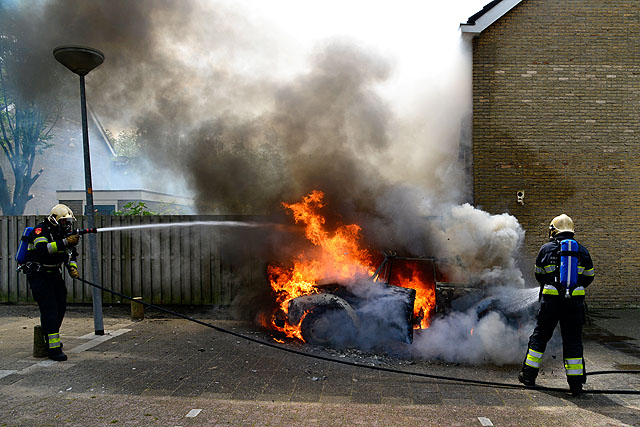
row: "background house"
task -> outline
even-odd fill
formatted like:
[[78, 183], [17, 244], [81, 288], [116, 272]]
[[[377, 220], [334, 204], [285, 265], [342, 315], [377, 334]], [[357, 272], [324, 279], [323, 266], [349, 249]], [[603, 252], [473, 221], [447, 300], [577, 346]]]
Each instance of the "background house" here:
[[[106, 215], [110, 215], [117, 211], [121, 211], [126, 208], [126, 205], [132, 202], [135, 204], [141, 201], [146, 206], [147, 210], [155, 213], [169, 215], [193, 214], [193, 200], [189, 198], [163, 193], [139, 189], [132, 190], [94, 190], [93, 195], [94, 208], [98, 214]], [[65, 204], [71, 208], [73, 212], [78, 214], [85, 213], [86, 201], [86, 194], [84, 189], [78, 190], [56, 191], [58, 202]]]
[[[640, 168], [637, 161], [640, 144], [640, 2], [588, 0], [565, 2], [554, 0], [495, 0], [461, 26], [464, 35], [472, 40], [473, 56], [473, 195], [475, 205], [492, 213], [508, 212], [516, 216], [526, 231], [525, 250], [530, 268], [539, 246], [546, 241], [548, 223], [556, 214], [565, 213], [574, 218], [578, 239], [590, 249], [596, 267], [596, 280], [588, 291], [588, 300], [598, 306], [640, 306], [640, 219]], [[519, 203], [517, 192], [525, 194]]]
[[[52, 132], [51, 146], [36, 157], [33, 170], [43, 169], [43, 173], [31, 188], [31, 193], [35, 196], [27, 204], [24, 215], [35, 215], [48, 214], [52, 206], [58, 203], [56, 190], [85, 189], [83, 144], [79, 110], [77, 114], [65, 113], [59, 118]], [[88, 119], [91, 156], [92, 182], [94, 188], [110, 188], [113, 164], [117, 156], [112, 146], [107, 138], [101, 125], [94, 113], [88, 113]]]
[[[111, 143], [99, 119], [90, 108], [88, 112], [89, 137], [91, 156], [92, 184], [94, 191], [94, 203], [100, 214], [107, 215], [122, 209], [127, 202], [144, 202], [149, 210], [158, 213], [193, 214], [193, 201], [188, 197], [172, 194], [161, 187], [150, 188], [149, 184], [141, 179], [136, 168], [140, 164], [130, 159], [119, 156]], [[62, 115], [52, 131], [52, 145], [36, 158], [34, 170], [43, 169], [43, 173], [31, 188], [34, 198], [29, 201], [25, 210], [24, 215], [37, 215], [48, 214], [52, 206], [58, 203], [67, 203], [76, 214], [84, 214], [85, 194], [84, 154], [79, 110], [76, 121], [73, 111]]]

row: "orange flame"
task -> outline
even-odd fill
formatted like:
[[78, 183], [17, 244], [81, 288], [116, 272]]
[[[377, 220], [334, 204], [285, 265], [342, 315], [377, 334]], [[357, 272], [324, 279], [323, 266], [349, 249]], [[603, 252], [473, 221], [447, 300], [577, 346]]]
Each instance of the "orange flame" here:
[[[296, 256], [293, 262], [293, 267], [287, 268], [276, 265], [269, 265], [267, 270], [271, 286], [276, 295], [276, 299], [282, 311], [287, 314], [289, 300], [318, 292], [317, 281], [329, 279], [338, 282], [351, 282], [360, 277], [372, 277], [375, 269], [372, 265], [372, 257], [366, 249], [360, 249], [359, 244], [361, 228], [357, 224], [341, 225], [333, 231], [326, 230], [325, 225], [326, 219], [318, 212], [325, 206], [323, 202], [324, 193], [315, 189], [300, 202], [292, 204], [281, 203], [291, 213], [296, 224], [301, 223], [305, 225], [305, 237], [312, 243], [312, 247]], [[420, 277], [415, 274], [399, 283], [392, 284], [417, 289], [416, 314], [422, 309], [423, 317], [420, 327], [428, 327], [427, 316], [434, 304], [434, 293], [425, 292], [430, 288], [420, 281]], [[286, 323], [284, 327], [279, 327], [272, 322], [274, 328], [283, 332], [287, 336], [302, 339], [299, 326], [293, 326]]]
[[415, 328], [425, 329], [429, 327], [429, 321], [430, 315], [435, 306], [435, 291], [434, 286], [429, 284], [422, 276], [415, 266], [407, 265], [409, 272], [399, 273], [393, 284], [403, 287], [416, 290], [416, 296], [414, 306], [414, 318], [416, 322], [414, 325]]

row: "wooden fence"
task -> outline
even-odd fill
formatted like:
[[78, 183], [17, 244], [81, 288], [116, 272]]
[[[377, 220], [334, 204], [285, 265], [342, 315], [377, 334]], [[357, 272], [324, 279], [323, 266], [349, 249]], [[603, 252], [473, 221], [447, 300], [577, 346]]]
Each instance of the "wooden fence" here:
[[[169, 226], [97, 233], [100, 285], [129, 296], [141, 296], [145, 301], [158, 304], [228, 305], [244, 285], [251, 286], [257, 281], [264, 281], [265, 265], [253, 256], [248, 241], [232, 254], [225, 254], [223, 239], [231, 231], [212, 226]], [[22, 231], [27, 226], [33, 226], [43, 220], [44, 216], [0, 216], [0, 303], [31, 302], [33, 299], [24, 274], [17, 272], [14, 258]], [[237, 221], [254, 220], [256, 217], [236, 216], [96, 216], [96, 228], [201, 221]], [[65, 272], [69, 303], [88, 303], [92, 301], [92, 288], [84, 283], [72, 280]], [[81, 277], [91, 281], [88, 240], [85, 235], [78, 246], [78, 264]], [[103, 303], [119, 303], [121, 298], [103, 291]], [[77, 228], [87, 227], [85, 217], [78, 217]], [[237, 243], [242, 244], [242, 238]]]

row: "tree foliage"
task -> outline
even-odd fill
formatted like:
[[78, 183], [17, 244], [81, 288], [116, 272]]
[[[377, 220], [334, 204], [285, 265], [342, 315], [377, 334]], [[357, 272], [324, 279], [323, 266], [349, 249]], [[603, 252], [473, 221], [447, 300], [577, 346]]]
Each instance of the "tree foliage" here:
[[115, 137], [112, 132], [107, 129], [105, 132], [115, 151], [118, 156], [129, 157], [136, 157], [140, 152], [140, 132], [137, 130], [124, 130], [120, 132]]
[[24, 76], [19, 76], [23, 59], [15, 37], [0, 34], [0, 144], [3, 156], [0, 160], [0, 207], [4, 215], [22, 215], [28, 201], [33, 198], [30, 189], [44, 170], [34, 171], [34, 163], [37, 156], [51, 146], [52, 130], [59, 116], [60, 107], [52, 94], [41, 96], [27, 96], [16, 82]]
[[149, 210], [144, 202], [140, 202], [131, 201], [123, 206], [122, 210], [113, 212], [115, 216], [128, 216], [141, 215], [145, 216], [156, 215], [158, 214]]
[[141, 201], [132, 201], [127, 203], [118, 211], [114, 211], [113, 215], [120, 216], [130, 216], [141, 215], [145, 216], [156, 215], [180, 215], [184, 214], [183, 210], [180, 207], [176, 206], [172, 203], [162, 203], [158, 205], [159, 210], [157, 212], [149, 210], [145, 203]]

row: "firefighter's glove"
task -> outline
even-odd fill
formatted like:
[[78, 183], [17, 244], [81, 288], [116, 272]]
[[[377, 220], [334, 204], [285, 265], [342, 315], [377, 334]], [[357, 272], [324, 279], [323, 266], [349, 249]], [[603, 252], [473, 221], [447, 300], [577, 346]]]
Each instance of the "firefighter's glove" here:
[[68, 247], [75, 246], [78, 244], [79, 240], [79, 235], [77, 234], [74, 234], [67, 236], [65, 239], [66, 244]]
[[70, 266], [68, 269], [69, 274], [71, 278], [76, 279], [79, 277], [79, 273], [77, 267], [73, 266]]

